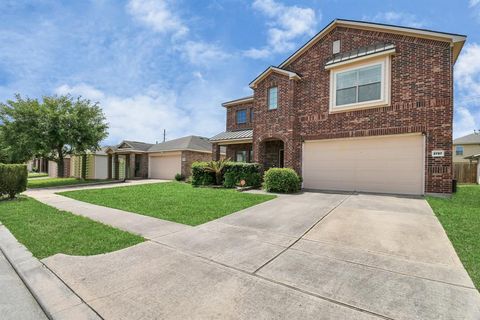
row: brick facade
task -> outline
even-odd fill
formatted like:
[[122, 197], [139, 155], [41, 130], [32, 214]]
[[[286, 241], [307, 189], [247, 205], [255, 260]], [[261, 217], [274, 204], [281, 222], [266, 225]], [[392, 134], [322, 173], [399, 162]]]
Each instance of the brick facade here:
[[[252, 110], [254, 106], [253, 102], [244, 102], [246, 103], [237, 104], [233, 106], [227, 108], [226, 129], [228, 131], [232, 131], [248, 129], [252, 129], [253, 125], [251, 110]], [[246, 109], [247, 117], [247, 122], [244, 124], [237, 124], [236, 117], [238, 111]]]
[[182, 175], [187, 178], [191, 176], [191, 167], [194, 162], [201, 161], [211, 161], [212, 159], [212, 154], [210, 153], [203, 152], [187, 151], [183, 151], [181, 157], [182, 164], [181, 165], [181, 171]]
[[[253, 153], [255, 162], [263, 163], [267, 161], [266, 141], [274, 139], [284, 141], [284, 166], [293, 168], [301, 174], [302, 166], [302, 142], [307, 140], [375, 136], [410, 133], [423, 133], [426, 139], [425, 162], [425, 193], [451, 193], [452, 165], [453, 76], [453, 52], [449, 42], [433, 40], [372, 30], [363, 30], [341, 26], [337, 26], [329, 32], [301, 55], [282, 68], [296, 73], [301, 76], [301, 81], [291, 80], [288, 76], [273, 72], [258, 83], [254, 89]], [[332, 45], [335, 40], [341, 40], [341, 53], [381, 42], [395, 45], [396, 52], [391, 58], [391, 101], [390, 106], [334, 113], [329, 113], [330, 93], [330, 71], [325, 69], [326, 62], [332, 58]], [[235, 122], [235, 115], [237, 110], [249, 108], [249, 103], [227, 107], [227, 131], [240, 129]], [[278, 87], [278, 108], [274, 110], [267, 110], [267, 89], [274, 86]], [[431, 158], [431, 151], [437, 149], [445, 150], [445, 156], [440, 158]], [[227, 157], [237, 148], [229, 144], [227, 151]]]

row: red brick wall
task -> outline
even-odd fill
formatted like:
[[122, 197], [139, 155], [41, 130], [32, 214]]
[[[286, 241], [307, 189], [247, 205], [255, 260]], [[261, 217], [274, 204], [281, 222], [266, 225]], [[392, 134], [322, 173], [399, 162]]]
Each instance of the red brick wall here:
[[[417, 132], [426, 134], [426, 192], [451, 193], [452, 165], [452, 133], [453, 99], [452, 52], [448, 43], [380, 32], [359, 30], [342, 27], [337, 27], [298, 58], [285, 68], [301, 75], [302, 79], [298, 81], [289, 80], [286, 76], [272, 74], [259, 83], [254, 92], [255, 108], [254, 153], [255, 160], [261, 162], [262, 140], [273, 137], [281, 139], [285, 142], [285, 165], [301, 172], [301, 145], [303, 140], [382, 135]], [[330, 73], [323, 67], [332, 55], [332, 41], [341, 39], [341, 52], [380, 42], [392, 43], [396, 45], [396, 52], [391, 61], [392, 85], [390, 106], [371, 109], [329, 114], [329, 97]], [[271, 111], [267, 107], [267, 89], [275, 84], [279, 88], [279, 109]], [[430, 152], [435, 149], [445, 149], [445, 158], [432, 158]]]
[[[226, 107], [227, 111], [227, 118], [226, 130], [228, 131], [232, 131], [246, 129], [251, 129], [252, 127], [252, 120], [250, 116], [250, 111], [253, 107], [253, 103], [252, 102], [249, 102], [245, 103], [239, 104], [232, 106]], [[247, 116], [247, 122], [244, 124], [237, 124], [236, 121], [236, 114], [238, 110], [246, 110]]]
[[[212, 159], [212, 153], [206, 153], [190, 151], [184, 151], [182, 152], [181, 161], [182, 161], [181, 168], [182, 174], [187, 178], [192, 175], [191, 174], [191, 166], [194, 162], [201, 161], [211, 161]], [[185, 161], [182, 160], [185, 159]]]
[[248, 162], [249, 154], [249, 153], [252, 147], [252, 144], [250, 143], [246, 143], [242, 144], [237, 144], [227, 145], [226, 154], [226, 158], [231, 160], [232, 161], [236, 161], [236, 152], [239, 151], [247, 151], [247, 160]]

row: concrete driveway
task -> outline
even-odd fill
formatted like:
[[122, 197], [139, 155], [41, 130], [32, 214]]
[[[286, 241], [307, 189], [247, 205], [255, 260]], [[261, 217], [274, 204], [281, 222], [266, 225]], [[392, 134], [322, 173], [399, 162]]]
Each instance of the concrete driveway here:
[[480, 295], [473, 285], [442, 228], [425, 200], [389, 196], [304, 193], [297, 195], [287, 195], [203, 225], [156, 237], [136, 246], [108, 254], [89, 257], [78, 257], [59, 255], [44, 259], [44, 263], [67, 283], [81, 298], [106, 319], [213, 319], [471, 319], [480, 319]]

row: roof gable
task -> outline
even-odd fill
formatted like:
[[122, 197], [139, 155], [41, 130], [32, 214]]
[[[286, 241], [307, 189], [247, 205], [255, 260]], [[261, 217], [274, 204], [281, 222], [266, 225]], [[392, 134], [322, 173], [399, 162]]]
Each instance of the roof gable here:
[[466, 36], [458, 34], [439, 32], [430, 30], [414, 28], [384, 24], [359, 21], [342, 19], [335, 19], [319, 32], [304, 45], [295, 52], [278, 66], [280, 68], [284, 68], [294, 61], [337, 26], [341, 26], [359, 29], [379, 31], [389, 33], [410, 35], [411, 36], [419, 38], [424, 38], [448, 42], [452, 44], [454, 56], [454, 62], [455, 62], [466, 40]]
[[269, 74], [274, 73], [278, 73], [290, 77], [288, 78], [294, 80], [298, 80], [301, 78], [300, 77], [297, 73], [283, 69], [277, 67], [271, 66], [268, 68], [250, 83], [249, 85], [251, 88], [255, 88], [257, 84], [267, 77]]

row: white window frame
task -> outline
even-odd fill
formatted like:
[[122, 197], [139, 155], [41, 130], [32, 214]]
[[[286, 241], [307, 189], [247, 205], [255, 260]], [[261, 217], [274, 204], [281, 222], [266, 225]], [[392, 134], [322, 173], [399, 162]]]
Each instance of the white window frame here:
[[[268, 110], [276, 110], [278, 109], [279, 93], [278, 86], [271, 86], [273, 87], [269, 87], [267, 91], [267, 106]], [[272, 89], [276, 89], [276, 105], [275, 107], [271, 107], [270, 102], [271, 104], [270, 96], [270, 92]]]
[[[387, 56], [360, 63], [354, 63], [337, 67], [330, 70], [330, 107], [329, 109], [330, 113], [342, 112], [351, 110], [372, 108], [390, 105], [391, 93], [391, 68], [390, 55]], [[354, 70], [377, 65], [381, 65], [381, 94], [380, 99], [354, 103], [336, 106], [336, 94], [337, 74]]]

